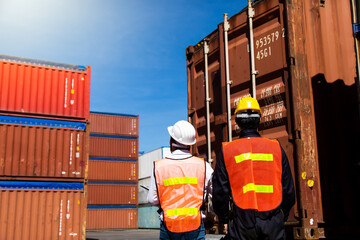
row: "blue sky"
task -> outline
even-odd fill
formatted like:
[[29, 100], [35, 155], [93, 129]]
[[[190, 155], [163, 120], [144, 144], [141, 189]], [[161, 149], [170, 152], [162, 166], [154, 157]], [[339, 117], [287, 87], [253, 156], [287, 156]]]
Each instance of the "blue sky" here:
[[140, 121], [139, 128], [139, 150], [147, 152], [162, 146], [167, 146], [169, 141], [167, 127], [182, 119], [187, 120], [187, 83], [185, 50], [187, 46], [195, 44], [212, 32], [223, 19], [223, 13], [228, 13], [230, 17], [248, 5], [246, 0], [152, 0], [52, 0], [0, 0], [0, 54], [4, 54], [72, 64], [90, 65], [92, 69], [90, 110], [96, 111], [139, 115]]

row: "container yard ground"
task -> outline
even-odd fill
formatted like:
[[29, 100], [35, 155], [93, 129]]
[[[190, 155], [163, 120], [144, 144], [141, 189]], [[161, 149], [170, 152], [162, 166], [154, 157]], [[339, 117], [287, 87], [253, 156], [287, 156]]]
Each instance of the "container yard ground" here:
[[[86, 238], [88, 240], [119, 240], [117, 239], [126, 240], [139, 240], [143, 239], [152, 240], [158, 240], [159, 238], [159, 230], [136, 229], [131, 229], [133, 230], [111, 230], [87, 231]], [[206, 239], [212, 240], [216, 240], [220, 239], [223, 235], [206, 234]]]

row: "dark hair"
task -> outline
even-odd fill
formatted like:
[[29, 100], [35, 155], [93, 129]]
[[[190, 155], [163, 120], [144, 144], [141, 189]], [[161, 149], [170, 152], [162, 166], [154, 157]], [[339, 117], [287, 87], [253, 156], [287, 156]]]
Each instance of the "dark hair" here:
[[235, 121], [240, 128], [245, 129], [257, 129], [259, 125], [260, 121], [260, 117], [250, 117], [248, 118], [235, 118]]

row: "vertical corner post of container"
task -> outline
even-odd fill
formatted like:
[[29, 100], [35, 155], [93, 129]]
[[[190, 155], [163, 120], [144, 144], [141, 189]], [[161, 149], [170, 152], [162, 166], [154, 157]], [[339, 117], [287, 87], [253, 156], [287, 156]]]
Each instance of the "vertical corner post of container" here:
[[231, 91], [230, 93], [230, 88], [232, 83], [230, 79], [229, 70], [229, 65], [228, 46], [228, 32], [230, 29], [230, 25], [228, 21], [228, 16], [225, 12], [224, 17], [224, 41], [225, 67], [226, 87], [226, 95], [227, 115], [228, 135], [228, 141], [231, 142], [232, 140], [232, 134], [231, 115], [230, 97]]
[[204, 50], [204, 73], [205, 89], [206, 113], [206, 117], [207, 137], [207, 145], [208, 155], [207, 153], [208, 162], [210, 163], [213, 161], [211, 155], [211, 143], [210, 124], [210, 105], [211, 97], [210, 99], [209, 94], [208, 67], [208, 58], [209, 50], [208, 39], [204, 39], [203, 52]]
[[294, 127], [293, 126], [295, 149], [296, 168], [295, 178], [298, 191], [297, 199], [300, 222], [300, 226], [293, 229], [294, 239], [318, 239], [324, 237], [324, 229], [319, 227], [318, 223], [323, 221], [320, 182], [317, 152], [317, 146], [315, 120], [313, 105], [311, 84], [309, 84], [309, 78], [307, 58], [305, 46], [303, 42], [306, 33], [303, 25], [304, 19], [304, 4], [302, 0], [295, 0], [291, 1], [285, 1], [285, 6], [287, 17], [287, 21], [288, 57], [294, 60], [289, 66], [291, 82], [292, 103]]

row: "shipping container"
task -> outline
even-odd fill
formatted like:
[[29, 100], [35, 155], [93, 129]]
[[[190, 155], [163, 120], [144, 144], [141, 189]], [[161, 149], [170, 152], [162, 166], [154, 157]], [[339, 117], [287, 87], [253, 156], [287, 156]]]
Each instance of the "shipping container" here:
[[90, 66], [85, 67], [76, 65], [64, 64], [11, 56], [0, 55], [0, 111], [10, 113], [12, 112], [22, 114], [37, 114], [67, 117], [82, 120], [89, 119], [90, 111], [89, 112], [90, 90]]
[[86, 124], [81, 122], [75, 122], [45, 119], [18, 117], [0, 115], [0, 178], [11, 177], [30, 177], [53, 178], [69, 178], [82, 181], [85, 176], [85, 169], [87, 160], [88, 146], [88, 136], [86, 133]]
[[87, 213], [87, 224], [86, 226], [88, 230], [105, 229], [138, 229], [138, 210], [136, 206], [88, 206]]
[[138, 228], [153, 229], [159, 229], [160, 227], [160, 223], [159, 216], [158, 212], [157, 212], [159, 208], [158, 207], [145, 205], [146, 206], [139, 206], [138, 209]]
[[138, 194], [137, 183], [131, 183], [109, 182], [89, 182], [88, 187], [88, 204], [97, 205], [136, 205], [138, 202]]
[[118, 135], [127, 136], [135, 136], [135, 137], [139, 136], [139, 116], [133, 115], [122, 114], [110, 113], [94, 112], [90, 112], [91, 133], [100, 134]]
[[5, 240], [48, 240], [53, 239], [64, 240], [75, 239], [80, 240], [85, 239], [85, 226], [86, 204], [84, 197], [84, 187], [82, 183], [41, 182], [27, 182], [5, 181], [0, 181], [0, 239]]
[[88, 179], [91, 181], [137, 181], [138, 177], [138, 164], [136, 159], [122, 159], [104, 158], [100, 158], [92, 157], [89, 158], [88, 171]]
[[139, 179], [147, 178], [153, 174], [153, 162], [164, 158], [170, 156], [171, 152], [170, 151], [170, 147], [162, 147], [143, 154], [139, 156]]
[[138, 186], [138, 203], [141, 204], [148, 204], [147, 196], [149, 191], [148, 189], [150, 185], [151, 176], [145, 178], [139, 179]]
[[[301, 1], [260, 0], [253, 3], [254, 12], [253, 27], [255, 68], [251, 70], [251, 54], [249, 21], [247, 8], [219, 24], [217, 29], [197, 44], [186, 49], [188, 85], [188, 120], [196, 127], [197, 141], [192, 149], [193, 153], [210, 161], [214, 168], [217, 155], [221, 148], [221, 142], [238, 139], [239, 130], [235, 123], [233, 114], [239, 99], [255, 92], [261, 107], [262, 115], [259, 129], [261, 136], [278, 139], [287, 154], [296, 183], [297, 201], [286, 225], [293, 231], [287, 238], [304, 239], [317, 239], [321, 237], [354, 239], [360, 237], [359, 220], [360, 208], [359, 204], [360, 168], [359, 162], [360, 156], [358, 135], [360, 131], [358, 92], [358, 83], [352, 26], [350, 1]], [[252, 79], [256, 73], [255, 88]]]
[[120, 136], [108, 135], [94, 134], [90, 133], [90, 157], [97, 157], [120, 158], [127, 158], [138, 159], [138, 141], [137, 137], [132, 137]]

